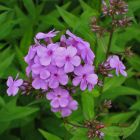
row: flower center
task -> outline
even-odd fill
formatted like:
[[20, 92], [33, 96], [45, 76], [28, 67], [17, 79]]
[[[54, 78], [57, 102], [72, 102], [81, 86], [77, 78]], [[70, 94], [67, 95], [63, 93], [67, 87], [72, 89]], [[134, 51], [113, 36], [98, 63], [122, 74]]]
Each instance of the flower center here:
[[62, 97], [60, 96], [62, 95], [57, 95], [58, 98]]
[[86, 77], [86, 74], [83, 74], [83, 79], [87, 78]]
[[70, 61], [71, 57], [70, 59], [70, 56], [66, 56], [66, 61]]
[[56, 73], [53, 75], [56, 77], [58, 77], [58, 74]]
[[48, 54], [50, 57], [53, 53], [53, 51], [51, 50], [50, 51], [49, 49]]

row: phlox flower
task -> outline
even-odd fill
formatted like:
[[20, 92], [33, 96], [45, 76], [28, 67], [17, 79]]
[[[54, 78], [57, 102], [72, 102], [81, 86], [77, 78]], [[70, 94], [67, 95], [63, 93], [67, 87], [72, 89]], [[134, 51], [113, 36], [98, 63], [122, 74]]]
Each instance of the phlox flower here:
[[38, 55], [40, 59], [39, 58], [41, 65], [46, 66], [50, 65], [52, 61], [52, 64], [55, 56], [54, 53], [56, 49], [58, 46], [59, 45], [55, 44], [52, 43], [50, 44], [46, 47], [41, 46], [37, 48], [37, 55]]
[[35, 76], [32, 82], [32, 84], [33, 88], [38, 89], [48, 90], [48, 80], [41, 79], [39, 76]]
[[43, 39], [47, 42], [52, 38], [56, 36], [59, 31], [51, 30], [53, 31], [51, 31], [47, 33], [40, 32], [36, 34], [35, 38], [39, 40], [42, 39]]
[[56, 88], [60, 85], [58, 84], [65, 85], [68, 83], [68, 76], [64, 71], [62, 68], [59, 68], [55, 66], [50, 66], [49, 70], [51, 73], [51, 75], [49, 79], [49, 87], [54, 89], [55, 88]]
[[39, 64], [33, 64], [32, 67], [32, 74], [37, 75], [39, 75], [40, 78], [45, 80], [45, 79], [49, 78], [50, 74], [49, 69], [48, 71], [47, 67], [45, 67]]
[[94, 72], [94, 67], [90, 65], [86, 65], [82, 66], [80, 65], [79, 67], [75, 68], [74, 73], [76, 75], [72, 82], [74, 86], [78, 86], [80, 83], [80, 89], [83, 90], [84, 90], [88, 87], [89, 90], [92, 90], [95, 85], [96, 85], [98, 81], [98, 77]]
[[126, 68], [122, 62], [123, 61], [120, 61], [119, 57], [116, 55], [112, 55], [114, 56], [110, 56], [107, 61], [109, 62], [111, 68], [116, 70], [116, 74], [118, 77], [119, 73], [126, 77], [127, 75], [126, 71], [125, 70]]
[[67, 116], [71, 115], [72, 111], [73, 111], [77, 110], [78, 106], [78, 105], [77, 101], [73, 100], [72, 97], [69, 96], [68, 101], [69, 99], [69, 102], [67, 106], [65, 107], [52, 108], [51, 110], [54, 112], [60, 112], [63, 118], [64, 117], [69, 117]]
[[58, 67], [63, 67], [64, 65], [64, 70], [66, 73], [73, 72], [74, 68], [75, 67], [79, 66], [81, 62], [81, 60], [79, 56], [77, 54], [77, 49], [73, 47], [69, 46], [68, 48], [63, 48], [61, 47], [56, 50], [56, 54], [57, 52], [55, 62]]
[[14, 96], [18, 93], [19, 87], [23, 84], [23, 80], [21, 79], [15, 79], [15, 80], [10, 76], [9, 75], [7, 82], [8, 89], [7, 90], [7, 94], [10, 96]]
[[69, 102], [68, 98], [69, 94], [67, 90], [59, 88], [55, 89], [55, 90], [48, 93], [47, 95], [47, 99], [52, 101], [50, 102], [52, 103], [50, 103], [53, 108], [64, 107], [66, 107], [67, 106]]

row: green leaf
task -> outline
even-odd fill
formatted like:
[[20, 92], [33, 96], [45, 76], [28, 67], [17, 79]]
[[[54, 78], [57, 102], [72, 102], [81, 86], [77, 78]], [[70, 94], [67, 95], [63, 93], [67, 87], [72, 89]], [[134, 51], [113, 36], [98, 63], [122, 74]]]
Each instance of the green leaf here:
[[35, 18], [36, 14], [36, 11], [35, 6], [32, 0], [23, 0], [24, 5], [27, 10], [32, 17]]
[[5, 59], [5, 60], [0, 63], [0, 76], [1, 78], [4, 74], [9, 65], [11, 64], [13, 60], [15, 55], [13, 54], [10, 55], [10, 56]]
[[0, 5], [0, 11], [7, 11], [12, 10], [12, 9], [2, 5]]
[[0, 60], [4, 61], [6, 56], [7, 58], [12, 52], [10, 48], [11, 47], [9, 47], [4, 50], [5, 51], [0, 52], [1, 53], [0, 58]]
[[85, 91], [87, 92], [83, 92], [81, 96], [82, 104], [83, 112], [85, 119], [90, 120], [88, 119], [93, 119], [94, 117], [94, 113], [95, 115], [94, 110], [94, 94], [93, 96], [92, 92]]
[[117, 36], [116, 42], [117, 46], [121, 47], [121, 48], [125, 49], [125, 47], [126, 43], [134, 39], [135, 39], [139, 41], [140, 40], [139, 35], [140, 37], [140, 31], [136, 29], [140, 28], [139, 27], [139, 24], [133, 24], [133, 26], [128, 27], [126, 31], [125, 29], [125, 32], [117, 32], [119, 33], [115, 35]]
[[137, 55], [133, 55], [133, 56], [128, 58], [127, 60], [129, 63], [135, 70], [140, 71], [140, 57]]
[[89, 24], [86, 20], [85, 22], [85, 19], [83, 19], [79, 18], [79, 20], [77, 24], [75, 26], [73, 30], [75, 32], [79, 34], [80, 36], [81, 37], [86, 41], [90, 42], [91, 47], [94, 51], [95, 37], [95, 36], [91, 30], [89, 26]]
[[138, 0], [132, 0], [134, 1], [130, 1], [128, 2], [129, 6], [129, 10], [130, 9], [134, 12], [139, 9], [140, 9], [140, 5], [139, 7], [140, 3], [140, 1]]
[[129, 108], [132, 110], [140, 110], [140, 100], [138, 101]]
[[95, 10], [92, 8], [86, 3], [82, 0], [79, 0], [82, 7], [84, 11], [88, 11], [93, 12]]
[[1, 24], [6, 20], [8, 12], [2, 12], [4, 13], [0, 14], [0, 24]]
[[[58, 19], [57, 16], [52, 16], [52, 14], [46, 15], [45, 16], [43, 15], [43, 16], [40, 16], [40, 18], [43, 24], [43, 27], [46, 28], [46, 25], [48, 27], [53, 25], [56, 29], [62, 29], [63, 30], [65, 27], [62, 22], [59, 22], [59, 21]], [[39, 27], [42, 28], [42, 27]], [[42, 26], [42, 25], [41, 26]]]
[[108, 126], [110, 127], [106, 127], [101, 130], [106, 134], [104, 135], [113, 136], [122, 136], [123, 134], [123, 128], [115, 126]]
[[24, 60], [24, 55], [22, 51], [15, 45], [15, 49], [17, 58], [19, 63], [20, 63], [22, 70], [25, 71], [26, 65], [26, 64]]
[[5, 102], [1, 96], [0, 97], [0, 108], [4, 106], [5, 104]]
[[97, 43], [98, 47], [96, 47], [95, 51], [95, 55], [99, 57], [95, 57], [95, 62], [97, 63], [95, 63], [97, 67], [105, 58], [106, 48], [105, 44], [107, 43], [105, 42], [104, 42], [103, 38], [98, 38], [98, 35], [97, 38]]
[[2, 109], [0, 112], [0, 120], [1, 118], [0, 122], [5, 122], [14, 120], [23, 118], [32, 114], [38, 111], [39, 109], [38, 108], [26, 107], [16, 107], [12, 109], [6, 109], [8, 110]]
[[131, 112], [119, 113], [112, 114], [114, 115], [110, 114], [109, 114], [107, 119], [105, 119], [105, 122], [109, 124], [116, 123], [114, 124], [119, 123], [123, 123], [130, 119], [130, 118], [136, 114], [136, 112], [134, 111]]
[[64, 20], [70, 27], [75, 28], [76, 23], [77, 25], [78, 19], [78, 18], [69, 12], [68, 12], [62, 8], [58, 6], [57, 5], [57, 9], [60, 14]]
[[75, 132], [74, 137], [73, 135], [72, 139], [69, 140], [89, 140], [87, 136], [87, 129], [83, 128], [78, 128]]
[[1, 126], [0, 124], [0, 134], [4, 132], [10, 125], [10, 122], [0, 122]]
[[120, 140], [120, 138], [118, 137], [114, 137], [106, 135], [105, 134], [104, 140]]
[[103, 93], [101, 98], [104, 99], [114, 99], [118, 97], [118, 96], [131, 95], [139, 95], [140, 97], [140, 91], [136, 89], [128, 87], [123, 86], [119, 86], [117, 87], [111, 88], [107, 90], [104, 92]]
[[130, 124], [132, 125], [127, 128], [124, 128], [124, 132], [123, 137], [124, 139], [131, 135], [137, 128], [139, 126], [140, 122], [140, 116], [138, 116], [136, 120], [135, 120], [133, 124]]
[[41, 121], [42, 125], [43, 123], [43, 127], [41, 127], [45, 129], [49, 132], [50, 132], [55, 135], [61, 138], [65, 139], [72, 136], [71, 135], [70, 133], [72, 132], [69, 130], [68, 131], [66, 127], [69, 126], [65, 124], [65, 126], [63, 121], [60, 117], [60, 119], [57, 117], [53, 116], [52, 118], [52, 116], [48, 117], [50, 116], [47, 117], [42, 120]]
[[62, 140], [62, 139], [48, 132], [41, 129], [39, 129], [39, 131], [43, 136], [46, 140]]
[[90, 20], [93, 16], [97, 16], [98, 14], [98, 12], [94, 9], [92, 8], [86, 3], [82, 0], [79, 0], [82, 8], [83, 8], [84, 11], [81, 16], [83, 18], [86, 20]]
[[[24, 13], [19, 7], [15, 5], [15, 10], [17, 17], [18, 21], [19, 20], [23, 19], [21, 20], [27, 20], [27, 17]], [[22, 27], [23, 22], [21, 25]]]
[[[126, 77], [125, 77], [121, 75], [117, 76], [115, 76], [111, 78], [106, 78], [103, 91], [105, 91], [111, 88], [120, 86], [120, 85], [124, 83], [126, 79]], [[127, 78], [130, 78], [133, 74], [132, 69], [131, 69], [127, 71], [128, 77]]]
[[14, 24], [15, 23], [11, 20], [7, 20], [1, 27], [0, 25], [0, 39], [3, 39], [8, 36], [11, 32], [13, 28]]
[[134, 132], [138, 126], [140, 122], [140, 116], [138, 116], [136, 120], [128, 127], [124, 127], [112, 126], [106, 127], [101, 130], [107, 135], [110, 136], [123, 136], [123, 138], [126, 138]]
[[6, 106], [0, 110], [0, 122], [7, 122], [12, 121], [14, 120], [23, 118], [32, 114], [38, 111], [39, 110], [38, 108], [28, 107], [24, 107], [16, 106], [16, 99], [14, 99], [12, 100], [6, 104]]
[[[59, 13], [57, 9], [52, 10], [51, 12], [46, 15], [40, 15], [39, 18], [40, 19], [42, 24], [38, 26], [41, 26], [38, 28], [42, 29], [42, 28], [46, 29], [47, 28], [48, 30], [49, 26], [53, 26], [52, 25], [57, 29], [62, 29], [62, 31], [65, 27], [62, 22], [59, 21], [60, 14]], [[60, 8], [67, 9], [70, 4], [70, 2], [69, 2], [65, 4]]]
[[139, 125], [135, 131], [133, 131], [135, 132], [131, 134], [127, 139], [128, 140], [138, 140], [139, 136], [140, 138], [140, 132], [139, 134], [140, 130], [140, 123]]
[[20, 49], [22, 50], [23, 54], [27, 53], [27, 48], [28, 50], [30, 43], [31, 45], [33, 34], [33, 30], [32, 25], [28, 25], [28, 26], [25, 32], [24, 33], [23, 37], [20, 43]]

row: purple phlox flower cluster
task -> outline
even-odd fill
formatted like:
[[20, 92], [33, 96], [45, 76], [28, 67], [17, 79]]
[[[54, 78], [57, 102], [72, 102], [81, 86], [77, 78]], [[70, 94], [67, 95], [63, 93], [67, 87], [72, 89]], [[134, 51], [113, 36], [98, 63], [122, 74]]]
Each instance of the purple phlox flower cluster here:
[[20, 87], [23, 83], [23, 80], [21, 79], [17, 79], [16, 77], [15, 81], [11, 76], [9, 76], [7, 81], [7, 85], [8, 87], [7, 92], [8, 96], [15, 96], [17, 94]]
[[[79, 86], [82, 91], [87, 89], [92, 90], [97, 83], [98, 82], [98, 78], [94, 71], [93, 61], [95, 56], [90, 47], [89, 43], [85, 41], [81, 38], [73, 34], [68, 30], [66, 31], [66, 35], [62, 35], [59, 42], [53, 42], [53, 38], [57, 35], [58, 31], [51, 30], [53, 31], [46, 33], [39, 32], [34, 38], [35, 44], [30, 46], [28, 53], [24, 59], [28, 65], [26, 68], [26, 75], [31, 79], [27, 87], [23, 86], [23, 80], [14, 80], [9, 76], [7, 84], [9, 88], [7, 89], [8, 95], [16, 95], [20, 86], [22, 85], [21, 89], [24, 93], [26, 90], [24, 89], [29, 89], [33, 88], [47, 93], [49, 91], [47, 95], [47, 99], [51, 101], [51, 107], [53, 112], [61, 112], [63, 117], [70, 115], [72, 111], [77, 109], [77, 102], [72, 98], [70, 94], [73, 91], [69, 89], [73, 89]], [[68, 83], [70, 84], [71, 88], [67, 88]]]
[[[38, 33], [35, 38], [35, 45], [31, 46], [27, 55], [25, 58], [25, 60], [28, 65], [26, 69], [27, 76], [31, 76], [32, 80], [32, 84], [33, 88], [38, 89], [47, 90], [45, 91], [50, 91], [47, 95], [47, 99], [51, 100], [51, 105], [53, 113], [54, 112], [61, 112], [62, 116], [67, 116], [71, 114], [72, 110], [76, 110], [77, 108], [77, 102], [73, 100], [67, 90], [63, 89], [63, 88], [67, 86], [68, 82], [71, 81], [72, 85], [70, 86], [76, 87], [80, 85], [80, 89], [85, 91], [87, 87], [91, 91], [97, 83], [98, 79], [97, 75], [94, 72], [93, 62], [95, 57], [94, 54], [90, 48], [90, 47], [89, 43], [80, 38], [73, 34], [68, 30], [66, 31], [66, 35], [62, 35], [59, 42], [55, 42], [55, 44], [52, 40], [53, 38], [58, 32], [53, 30], [48, 33]], [[39, 43], [42, 38], [46, 43]], [[58, 94], [60, 94], [60, 97], [58, 98]], [[51, 38], [51, 41], [47, 41], [50, 40]]]
[[[113, 56], [109, 56], [109, 57], [105, 63], [103, 63], [103, 66], [102, 66], [104, 70], [102, 70], [102, 73], [104, 71], [104, 73], [107, 73], [108, 71], [115, 70], [116, 72], [117, 77], [119, 74], [120, 74], [126, 77], [127, 75], [126, 71], [125, 70], [126, 68], [123, 63], [119, 58], [117, 55], [111, 55]], [[108, 74], [109, 77], [113, 76], [109, 74]]]
[[72, 110], [77, 110], [78, 104], [75, 100], [73, 100], [71, 96], [70, 96], [68, 91], [64, 89], [60, 88], [57, 88], [47, 94], [46, 98], [51, 101], [51, 110], [54, 112], [60, 112], [62, 116], [62, 117], [66, 117], [70, 115], [72, 112]]

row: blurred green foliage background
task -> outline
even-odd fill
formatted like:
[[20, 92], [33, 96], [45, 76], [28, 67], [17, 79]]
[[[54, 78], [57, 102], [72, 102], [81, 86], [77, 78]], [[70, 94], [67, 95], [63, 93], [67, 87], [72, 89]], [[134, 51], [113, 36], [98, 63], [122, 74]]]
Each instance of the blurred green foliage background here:
[[[27, 53], [29, 46], [34, 42], [33, 38], [37, 32], [47, 32], [55, 28], [57, 30], [61, 31], [59, 35], [65, 33], [66, 29], [69, 29], [76, 34], [83, 38], [90, 43], [92, 48], [96, 55], [96, 66], [104, 60], [106, 46], [108, 39], [108, 35], [99, 38], [96, 34], [91, 31], [90, 23], [92, 16], [100, 17], [101, 15], [100, 11], [101, 7], [101, 0], [7, 0], [9, 1], [0, 0], [0, 140], [41, 140], [45, 139], [50, 140], [87, 140], [86, 131], [80, 128], [72, 128], [68, 125], [64, 124], [62, 119], [53, 114], [50, 110], [48, 101], [44, 99], [35, 99], [33, 95], [26, 96], [8, 97], [6, 94], [6, 80], [9, 75], [15, 76], [18, 72], [22, 78], [26, 78], [25, 73], [25, 69], [26, 65], [23, 58]], [[106, 124], [105, 135], [105, 140], [120, 140], [124, 139], [129, 140], [138, 140], [140, 136], [140, 79], [140, 4], [140, 0], [127, 0], [129, 8], [128, 16], [132, 17], [133, 21], [132, 25], [124, 29], [118, 29], [113, 37], [113, 40], [111, 50], [112, 53], [119, 53], [124, 51], [131, 47], [133, 54], [132, 56], [124, 55], [124, 59], [128, 74], [127, 79], [121, 76], [112, 78], [106, 78], [103, 92], [101, 97], [98, 88], [93, 90], [91, 94], [84, 94], [79, 92], [76, 97], [79, 102], [79, 109], [72, 114], [68, 119], [73, 122], [80, 123], [95, 116], [98, 112], [99, 103], [107, 99], [111, 99], [113, 102], [113, 107], [101, 120]], [[111, 124], [123, 124], [115, 126]], [[97, 99], [100, 95], [101, 99]]]

